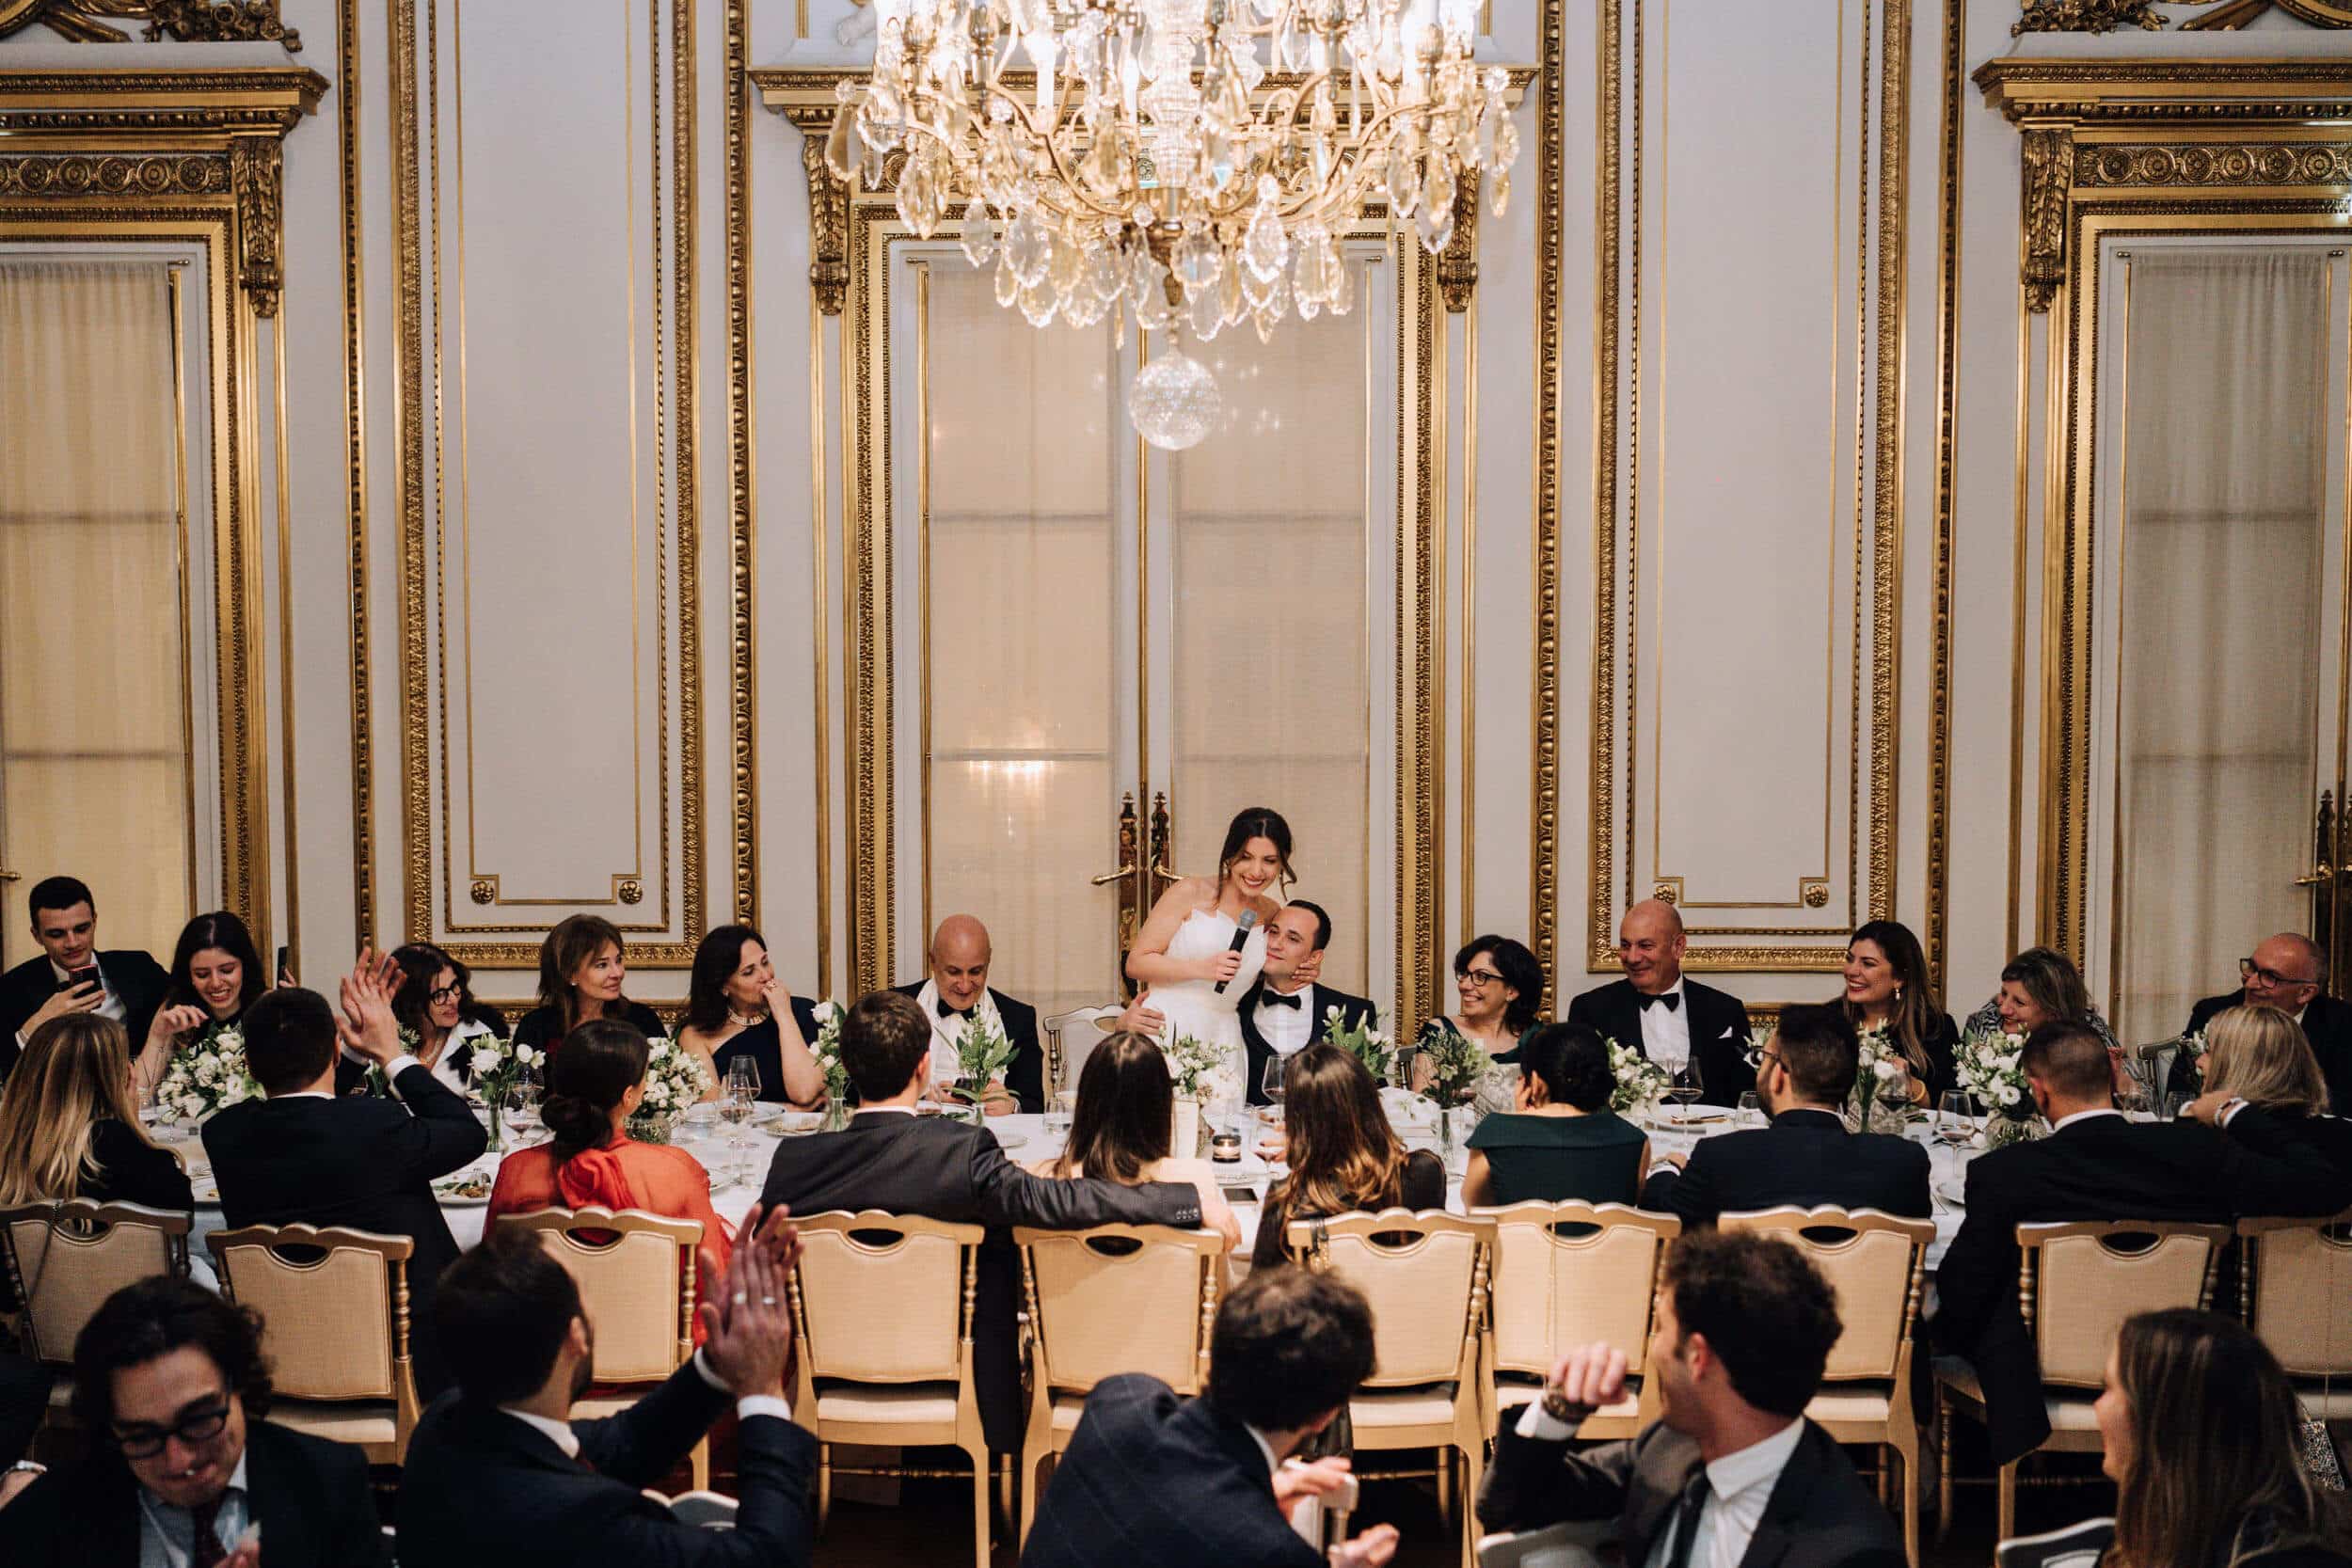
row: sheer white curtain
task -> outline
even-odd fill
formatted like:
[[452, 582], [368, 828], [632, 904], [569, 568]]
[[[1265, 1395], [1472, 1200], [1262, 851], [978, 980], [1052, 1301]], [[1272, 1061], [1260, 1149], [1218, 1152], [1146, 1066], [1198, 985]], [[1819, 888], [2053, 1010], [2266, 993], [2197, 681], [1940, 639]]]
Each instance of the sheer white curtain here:
[[167, 951], [188, 911], [192, 834], [170, 274], [161, 261], [129, 263], [0, 257], [0, 859], [24, 879], [5, 886], [0, 911], [11, 961], [25, 956], [24, 898], [38, 877], [66, 871], [90, 883], [103, 911], [106, 943]]
[[2147, 1040], [2181, 1027], [2195, 999], [2235, 986], [2234, 959], [2270, 931], [2308, 928], [2308, 901], [2294, 880], [2309, 864], [2312, 812], [2316, 804], [2322, 609], [2326, 529], [2327, 373], [2344, 349], [2328, 341], [2328, 260], [2318, 249], [2138, 247], [2130, 263], [2125, 438], [2122, 455], [2118, 742], [2118, 1028]]
[[992, 275], [956, 261], [933, 268], [930, 288], [930, 828], [931, 918], [971, 911], [990, 927], [996, 958], [992, 981], [1049, 1015], [1110, 998], [1117, 968], [1114, 890], [1089, 890], [1089, 878], [1118, 865], [1115, 814], [1119, 674], [1115, 518], [1110, 341], [1107, 331], [1040, 330], [993, 301]]

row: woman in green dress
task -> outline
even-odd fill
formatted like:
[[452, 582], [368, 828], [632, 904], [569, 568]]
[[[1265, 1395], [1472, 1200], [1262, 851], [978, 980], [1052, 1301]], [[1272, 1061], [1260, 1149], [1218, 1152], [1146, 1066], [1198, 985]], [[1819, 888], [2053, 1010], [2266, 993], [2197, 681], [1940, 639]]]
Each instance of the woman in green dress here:
[[1615, 1084], [1606, 1047], [1597, 1035], [1579, 1022], [1554, 1022], [1533, 1030], [1520, 1043], [1520, 1081], [1513, 1111], [1486, 1117], [1471, 1134], [1463, 1191], [1464, 1207], [1500, 1206], [1528, 1200], [1635, 1204], [1650, 1158], [1645, 1133], [1609, 1109]]

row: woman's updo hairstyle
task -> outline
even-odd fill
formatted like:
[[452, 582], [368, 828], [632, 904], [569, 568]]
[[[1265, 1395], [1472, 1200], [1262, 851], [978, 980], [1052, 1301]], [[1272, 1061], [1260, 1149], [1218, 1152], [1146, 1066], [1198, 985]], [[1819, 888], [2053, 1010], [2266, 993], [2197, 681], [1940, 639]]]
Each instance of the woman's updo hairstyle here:
[[577, 1026], [549, 1055], [541, 1109], [541, 1120], [553, 1135], [553, 1155], [559, 1164], [583, 1150], [601, 1147], [612, 1137], [612, 1114], [630, 1089], [644, 1083], [650, 1058], [647, 1038], [636, 1025], [619, 1019], [598, 1019]]
[[1543, 1084], [1548, 1100], [1589, 1114], [1607, 1109], [1616, 1086], [1606, 1046], [1593, 1029], [1575, 1022], [1556, 1022], [1535, 1028], [1520, 1040], [1518, 1060], [1522, 1073]]

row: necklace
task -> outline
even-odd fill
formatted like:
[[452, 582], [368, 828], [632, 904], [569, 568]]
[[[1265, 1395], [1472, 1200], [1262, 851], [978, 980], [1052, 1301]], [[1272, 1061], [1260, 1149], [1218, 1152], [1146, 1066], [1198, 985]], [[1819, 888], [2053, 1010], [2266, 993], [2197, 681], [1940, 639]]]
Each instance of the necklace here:
[[767, 1022], [768, 1015], [764, 1012], [748, 1016], [739, 1012], [730, 1005], [727, 1009], [728, 1022], [737, 1028], [749, 1028]]

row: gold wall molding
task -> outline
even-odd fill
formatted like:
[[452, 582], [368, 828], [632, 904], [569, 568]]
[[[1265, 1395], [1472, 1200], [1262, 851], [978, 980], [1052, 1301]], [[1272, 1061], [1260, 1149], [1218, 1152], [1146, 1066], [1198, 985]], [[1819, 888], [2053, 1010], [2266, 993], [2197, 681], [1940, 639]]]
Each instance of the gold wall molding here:
[[1479, 169], [1464, 169], [1457, 181], [1454, 206], [1454, 225], [1449, 243], [1437, 260], [1436, 280], [1448, 314], [1463, 314], [1468, 310], [1473, 297], [1479, 273], [1477, 259], [1477, 218], [1482, 180]]
[[108, 23], [144, 20], [143, 37], [151, 42], [167, 37], [182, 41], [278, 42], [290, 55], [302, 50], [299, 33], [283, 25], [279, 0], [0, 0], [0, 37], [38, 23], [72, 41], [107, 43], [128, 41], [128, 35]]
[[2094, 497], [2094, 454], [2098, 449], [2098, 247], [2103, 235], [2341, 233], [2352, 187], [2352, 60], [2106, 60], [2091, 62], [2006, 59], [1989, 62], [1973, 75], [1988, 102], [2018, 126], [2026, 150], [2023, 179], [2028, 221], [2021, 277], [2029, 305], [2048, 310], [2043, 613], [2036, 940], [2082, 958], [2088, 924]]
[[2010, 27], [2011, 37], [2042, 32], [2075, 32], [2102, 34], [2131, 26], [2154, 32], [2165, 27], [2165, 18], [2152, 8], [2153, 0], [2021, 0], [2021, 16]]
[[[1561, 320], [1565, 159], [1565, 7], [1540, 7], [1535, 150], [1537, 160], [1533, 498], [1534, 605], [1529, 943], [1546, 980], [1538, 1014], [1551, 1017], [1556, 997], [1561, 741], [1561, 615], [1563, 358]], [[1613, 511], [1614, 468], [1597, 456], [1615, 448], [1614, 408], [1597, 393], [1604, 375], [1613, 384], [1618, 335], [1614, 312], [1595, 311], [1594, 506]], [[1594, 157], [1601, 169], [1618, 162], [1619, 20], [1623, 0], [1599, 0], [1596, 69], [1601, 103]], [[1619, 212], [1614, 184], [1597, 178], [1595, 286], [1614, 291]], [[1613, 596], [1595, 594], [1596, 638], [1613, 636]], [[1596, 687], [1591, 697], [1596, 730], [1614, 699]], [[1596, 567], [1604, 546], [1596, 533]]]
[[[724, 230], [729, 507], [726, 553], [729, 615], [729, 813], [734, 911], [738, 923], [757, 925], [757, 805], [755, 763], [755, 557], [756, 485], [751, 293], [751, 163], [747, 67], [749, 0], [726, 0], [724, 14]], [[811, 525], [822, 528], [821, 515]]]
[[201, 312], [209, 349], [218, 726], [223, 903], [246, 917], [262, 945], [270, 946], [270, 850], [262, 578], [261, 488], [266, 471], [254, 389], [259, 320], [276, 313], [282, 249], [278, 143], [315, 105], [327, 82], [306, 69], [269, 68], [202, 71], [0, 71], [0, 241], [101, 245], [174, 240], [201, 247], [212, 281]]
[[[643, 868], [609, 874], [605, 895], [577, 899], [507, 897], [496, 874], [457, 868], [452, 845], [448, 744], [439, 745], [441, 869], [434, 867], [436, 726], [445, 734], [450, 696], [432, 682], [430, 650], [443, 630], [430, 589], [441, 578], [427, 526], [427, 469], [438, 474], [443, 399], [439, 277], [438, 124], [428, 153], [419, 116], [437, 103], [439, 0], [388, 0], [390, 16], [389, 111], [396, 185], [395, 220], [399, 361], [395, 381], [401, 499], [400, 624], [405, 940], [431, 941], [478, 968], [531, 967], [540, 942], [494, 940], [506, 935], [540, 936], [552, 920], [455, 926], [456, 893], [503, 908], [605, 909], [610, 918], [646, 896]], [[654, 623], [658, 862], [651, 918], [614, 921], [626, 932], [650, 934], [630, 945], [631, 961], [644, 968], [685, 968], [704, 927], [706, 895], [700, 606], [699, 368], [697, 114], [691, 0], [646, 0], [651, 190], [654, 530], [654, 602], [677, 615], [677, 786], [670, 782], [670, 710], [673, 666], [660, 612]], [[429, 72], [420, 81], [419, 10], [426, 24]], [[436, 492], [431, 532], [446, 527]], [[675, 883], [670, 854], [674, 822], [678, 845]], [[424, 338], [429, 293], [435, 340]], [[428, 257], [424, 230], [429, 216], [435, 230]], [[441, 892], [439, 929], [436, 925], [436, 883]], [[670, 603], [674, 548], [676, 601]]]
[[337, 95], [342, 277], [342, 364], [346, 455], [344, 483], [347, 515], [347, 562], [350, 627], [354, 927], [359, 947], [375, 947], [377, 922], [374, 818], [373, 665], [370, 635], [370, 564], [368, 560], [364, 287], [358, 0], [338, 0], [338, 67], [342, 89]]
[[1952, 564], [1954, 560], [1963, 140], [1966, 48], [1966, 0], [1947, 0], [1944, 8], [1938, 179], [1938, 245], [1935, 388], [1935, 474], [1933, 494], [1931, 660], [1929, 720], [1927, 881], [1924, 941], [1931, 978], [1941, 995], [1945, 979], [1948, 917], [1950, 783], [1950, 690], [1952, 661]]

